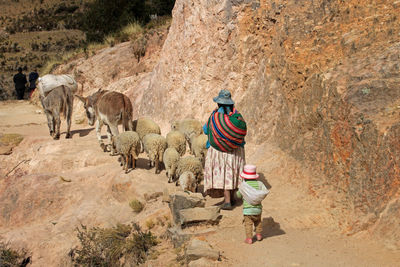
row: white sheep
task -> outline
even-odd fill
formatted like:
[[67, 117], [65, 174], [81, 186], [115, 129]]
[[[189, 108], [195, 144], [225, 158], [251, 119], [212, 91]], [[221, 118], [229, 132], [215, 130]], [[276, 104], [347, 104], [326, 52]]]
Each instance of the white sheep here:
[[184, 119], [184, 120], [172, 122], [171, 126], [171, 130], [176, 130], [181, 132], [184, 134], [187, 141], [189, 145], [190, 150], [191, 148], [190, 137], [192, 134], [199, 135], [203, 132], [202, 126], [200, 122], [198, 120], [192, 119]]
[[168, 147], [165, 151], [163, 156], [163, 160], [166, 171], [167, 177], [168, 177], [168, 181], [169, 183], [173, 182], [174, 178], [175, 178], [175, 174], [178, 162], [180, 158], [180, 156], [176, 149], [172, 147]]
[[195, 193], [197, 189], [197, 183], [195, 175], [191, 172], [189, 171], [185, 171], [185, 172], [181, 174], [178, 181], [177, 180], [177, 184], [179, 180], [179, 183], [183, 191], [189, 191]]
[[206, 147], [208, 139], [208, 136], [204, 134], [201, 134], [197, 136], [194, 134], [192, 134], [191, 139], [191, 152], [194, 156], [199, 158], [204, 166], [205, 161], [205, 157], [207, 153], [208, 149]]
[[149, 158], [149, 166], [155, 166], [155, 172], [156, 174], [160, 172], [160, 168], [159, 163], [164, 161], [163, 160], [163, 154], [167, 147], [167, 143], [165, 138], [162, 136], [158, 134], [151, 133], [144, 136], [143, 139], [144, 150], [147, 154]]
[[168, 147], [171, 148], [169, 147], [175, 148], [178, 153], [182, 156], [185, 154], [186, 150], [186, 139], [184, 134], [179, 131], [174, 130], [170, 132], [169, 132], [166, 137]]
[[144, 149], [143, 144], [143, 137], [148, 134], [151, 133], [157, 134], [161, 135], [161, 131], [159, 126], [154, 121], [149, 118], [140, 118], [138, 119], [133, 121], [133, 131], [135, 131], [138, 133], [141, 143], [141, 147], [140, 151], [142, 154]]
[[187, 156], [180, 159], [176, 170], [176, 176], [178, 176], [182, 175], [185, 171], [189, 171], [193, 173], [198, 181], [201, 181], [203, 176], [203, 167], [201, 162], [200, 159], [193, 156]]
[[135, 167], [135, 160], [138, 159], [140, 145], [139, 140], [139, 136], [136, 132], [130, 131], [126, 131], [121, 133], [116, 136], [112, 136], [112, 140], [111, 144], [112, 148], [112, 155], [121, 155], [121, 163], [126, 174], [128, 171], [129, 165], [132, 165], [132, 169], [136, 168]]

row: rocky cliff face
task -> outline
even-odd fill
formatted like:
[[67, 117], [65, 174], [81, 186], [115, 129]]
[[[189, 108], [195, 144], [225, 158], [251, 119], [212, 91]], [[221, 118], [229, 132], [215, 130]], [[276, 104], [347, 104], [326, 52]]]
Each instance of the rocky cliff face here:
[[[74, 72], [83, 86], [82, 94], [87, 95], [100, 87], [125, 92], [133, 100], [135, 116], [149, 116], [159, 123], [165, 134], [171, 121], [190, 116], [205, 122], [209, 114], [215, 107], [212, 98], [222, 89], [230, 90], [240, 112], [244, 115], [249, 127], [247, 142], [254, 144], [272, 142], [308, 167], [315, 177], [308, 182], [310, 194], [331, 198], [331, 211], [348, 234], [368, 229], [384, 240], [389, 247], [400, 248], [399, 234], [400, 134], [400, 91], [398, 87], [400, 79], [400, 1], [330, 1], [322, 0], [306, 1], [286, 0], [268, 1], [246, 0], [197, 0], [189, 1], [177, 0], [173, 12], [173, 21], [168, 33], [154, 34], [143, 60], [137, 63], [128, 43], [105, 50], [85, 61], [76, 61], [60, 68], [60, 72]], [[160, 54], [158, 49], [163, 44]]]
[[247, 121], [249, 130], [248, 141], [256, 143], [271, 141], [276, 143], [315, 172], [315, 178], [310, 183], [310, 193], [328, 192], [334, 201], [332, 212], [340, 216], [348, 231], [355, 232], [366, 229], [373, 229], [393, 247], [400, 247], [400, 243], [392, 237], [399, 234], [400, 226], [391, 218], [399, 218], [400, 150], [400, 91], [398, 87], [400, 79], [399, 64], [400, 40], [400, 1], [335, 1], [317, 0], [311, 1], [279, 0], [275, 1], [229, 0], [221, 1], [199, 0], [189, 1], [177, 0], [173, 13], [173, 21], [158, 62], [146, 83], [133, 90], [144, 91], [137, 106], [139, 115], [150, 116], [164, 122], [186, 117], [196, 117], [204, 122], [215, 105], [211, 100], [221, 88], [230, 90], [237, 105]]

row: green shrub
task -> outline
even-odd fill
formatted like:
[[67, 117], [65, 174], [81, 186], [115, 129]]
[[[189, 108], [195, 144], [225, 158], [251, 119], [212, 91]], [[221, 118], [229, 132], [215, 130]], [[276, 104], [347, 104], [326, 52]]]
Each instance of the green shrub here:
[[144, 206], [139, 200], [136, 199], [132, 200], [129, 204], [129, 205], [132, 209], [134, 212], [138, 213], [142, 211], [144, 207]]
[[112, 228], [100, 228], [94, 227], [90, 229], [83, 225], [77, 229], [78, 233], [77, 236], [80, 242], [80, 248], [72, 250], [70, 254], [73, 264], [80, 266], [105, 266], [110, 267], [119, 266], [123, 266], [123, 262], [128, 263], [132, 263], [136, 265], [144, 263], [149, 253], [151, 248], [157, 244], [156, 238], [150, 231], [144, 232], [141, 229], [135, 222], [131, 225], [119, 224]]

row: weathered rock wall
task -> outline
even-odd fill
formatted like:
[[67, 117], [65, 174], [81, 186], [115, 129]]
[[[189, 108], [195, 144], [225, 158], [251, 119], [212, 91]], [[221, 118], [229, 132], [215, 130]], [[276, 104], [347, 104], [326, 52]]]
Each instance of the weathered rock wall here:
[[[399, 205], [392, 201], [399, 198], [400, 170], [400, 91], [398, 87], [400, 76], [399, 54], [400, 50], [400, 1], [331, 1], [321, 0], [307, 1], [285, 0], [268, 1], [236, 0], [215, 1], [211, 0], [197, 0], [189, 1], [177, 0], [173, 13], [173, 21], [158, 63], [151, 74], [149, 82], [143, 89], [139, 114], [158, 118], [163, 122], [190, 116], [204, 121], [215, 106], [212, 99], [223, 87], [231, 91], [239, 109], [248, 123], [249, 131], [248, 142], [259, 142], [272, 141], [306, 164], [316, 175], [310, 186], [310, 192], [324, 192], [327, 188], [334, 198], [335, 206], [344, 207], [346, 211], [338, 213], [349, 226], [348, 231], [355, 232], [368, 228], [375, 224], [374, 229], [379, 229], [379, 236], [386, 238], [400, 232], [400, 227], [393, 222], [390, 227], [384, 227], [390, 217], [399, 213]], [[394, 248], [400, 245], [392, 241]]]

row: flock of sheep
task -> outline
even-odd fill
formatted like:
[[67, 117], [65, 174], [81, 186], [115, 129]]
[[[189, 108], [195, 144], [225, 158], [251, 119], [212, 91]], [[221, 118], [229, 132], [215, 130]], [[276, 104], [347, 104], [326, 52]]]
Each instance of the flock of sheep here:
[[[107, 128], [107, 134], [112, 155], [118, 155], [126, 173], [130, 169], [134, 169], [140, 153], [147, 152], [150, 167], [155, 165], [155, 172], [159, 173], [161, 168], [160, 163], [164, 163], [169, 182], [177, 181], [185, 191], [195, 192], [203, 176], [203, 169], [206, 153], [207, 136], [203, 134], [202, 126], [200, 122], [194, 119], [186, 119], [172, 123], [171, 130], [165, 137], [161, 136], [160, 128], [153, 120], [146, 118], [140, 118], [134, 121], [132, 117], [133, 112], [131, 100], [125, 95], [114, 91], [100, 90], [86, 97], [73, 94], [77, 91], [77, 84], [71, 75], [57, 75], [49, 74], [39, 78], [38, 87], [40, 94], [40, 99], [47, 118], [50, 135], [55, 139], [60, 139], [60, 114], [64, 113], [67, 120], [67, 133], [66, 138], [71, 138], [70, 130], [74, 96], [82, 102], [84, 106], [89, 125], [95, 125], [97, 138], [104, 151], [108, 151], [108, 147], [103, 143], [101, 135], [101, 128], [104, 124]], [[186, 147], [188, 142], [191, 155], [185, 157]], [[122, 124], [124, 131], [120, 134], [117, 127]]]
[[[201, 123], [194, 119], [186, 119], [172, 123], [170, 132], [164, 138], [161, 134], [160, 127], [152, 120], [148, 118], [140, 118], [133, 122], [133, 131], [126, 131], [112, 137], [111, 146], [111, 155], [119, 155], [121, 164], [127, 174], [130, 168], [135, 169], [135, 161], [138, 157], [139, 153], [145, 152], [149, 159], [149, 167], [155, 167], [155, 173], [159, 173], [161, 168], [160, 162], [163, 162], [165, 167], [169, 182], [175, 181], [180, 184], [183, 190], [195, 192], [198, 184], [202, 180], [204, 162], [207, 151], [206, 146], [207, 136], [203, 134]], [[186, 150], [186, 143], [188, 143], [191, 155], [185, 156]]]

